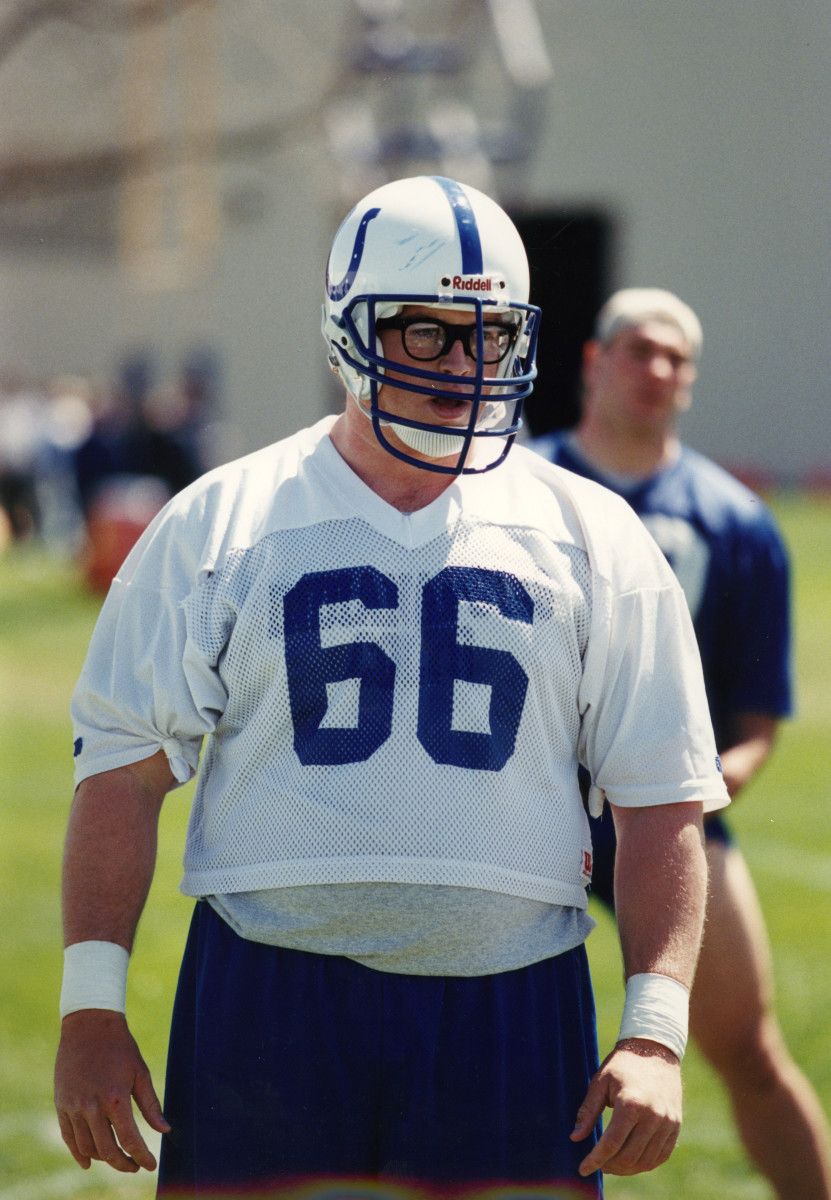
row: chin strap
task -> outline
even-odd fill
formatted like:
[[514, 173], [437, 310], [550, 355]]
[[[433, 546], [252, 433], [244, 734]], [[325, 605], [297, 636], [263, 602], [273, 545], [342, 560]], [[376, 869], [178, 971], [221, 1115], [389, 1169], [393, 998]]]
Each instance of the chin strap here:
[[394, 422], [385, 423], [392, 429], [401, 441], [411, 449], [429, 458], [440, 459], [459, 454], [463, 444], [462, 429], [458, 435], [431, 430], [426, 430], [398, 424]]

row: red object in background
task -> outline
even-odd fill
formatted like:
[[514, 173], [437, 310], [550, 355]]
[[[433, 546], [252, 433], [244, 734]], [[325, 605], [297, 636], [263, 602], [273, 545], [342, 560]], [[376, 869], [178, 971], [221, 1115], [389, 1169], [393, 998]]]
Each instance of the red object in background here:
[[125, 559], [141, 535], [170, 497], [170, 490], [159, 478], [146, 476], [124, 476], [112, 480], [103, 486], [90, 507], [87, 517], [87, 541], [82, 557], [82, 569], [88, 583], [95, 591], [106, 592]]

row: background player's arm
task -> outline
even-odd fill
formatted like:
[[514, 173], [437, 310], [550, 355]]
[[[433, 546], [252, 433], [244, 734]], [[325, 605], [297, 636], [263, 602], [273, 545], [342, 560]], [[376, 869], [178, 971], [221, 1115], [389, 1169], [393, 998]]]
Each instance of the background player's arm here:
[[720, 752], [724, 780], [732, 799], [752, 779], [767, 759], [773, 747], [780, 719], [767, 713], [750, 711], [736, 711], [730, 715], [728, 725], [728, 747]]
[[[618, 842], [615, 872], [616, 909], [626, 977], [644, 972], [668, 976], [691, 987], [702, 934], [706, 893], [706, 864], [703, 847], [701, 804], [681, 803], [639, 808], [612, 807]], [[619, 1042], [595, 1076], [576, 1120], [575, 1141], [589, 1133], [605, 1107], [613, 1107], [612, 1117], [599, 1142], [581, 1165], [582, 1174], [601, 1168], [611, 1174], [631, 1175], [652, 1169], [668, 1159], [678, 1135], [681, 1121], [681, 1089], [680, 1062], [670, 1050], [655, 1042], [638, 1038]]]
[[[73, 799], [65, 848], [63, 880], [64, 941], [67, 946], [86, 940], [114, 942], [130, 951], [155, 869], [158, 821], [163, 798], [175, 783], [163, 751], [147, 760], [88, 778], [80, 784]], [[156, 1164], [135, 1123], [131, 1096], [152, 1128], [162, 1132], [168, 1129], [149, 1075], [123, 1014], [101, 1009], [86, 1009], [64, 1016], [55, 1072], [55, 1101], [63, 1137], [77, 1162], [86, 1169], [93, 1158], [105, 1161], [119, 1171], [133, 1172], [143, 1166], [152, 1171]]]

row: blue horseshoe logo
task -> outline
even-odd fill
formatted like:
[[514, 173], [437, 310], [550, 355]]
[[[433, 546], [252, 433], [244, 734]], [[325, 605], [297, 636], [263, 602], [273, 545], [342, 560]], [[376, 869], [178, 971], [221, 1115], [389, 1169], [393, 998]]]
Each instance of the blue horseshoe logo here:
[[328, 264], [326, 272], [326, 287], [330, 300], [337, 302], [341, 300], [350, 290], [357, 274], [363, 255], [369, 222], [381, 212], [380, 206], [367, 211], [362, 219], [357, 232], [349, 266], [341, 282], [333, 286], [330, 282]]

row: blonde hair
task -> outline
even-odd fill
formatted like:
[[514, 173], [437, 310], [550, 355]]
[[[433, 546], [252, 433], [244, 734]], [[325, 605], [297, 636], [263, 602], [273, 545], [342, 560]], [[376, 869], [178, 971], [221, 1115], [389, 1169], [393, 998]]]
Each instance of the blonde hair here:
[[680, 329], [686, 339], [692, 358], [696, 359], [700, 356], [703, 339], [702, 329], [698, 318], [691, 308], [671, 292], [657, 288], [627, 288], [614, 293], [605, 303], [597, 316], [594, 336], [604, 347], [623, 329], [651, 319], [669, 321]]

